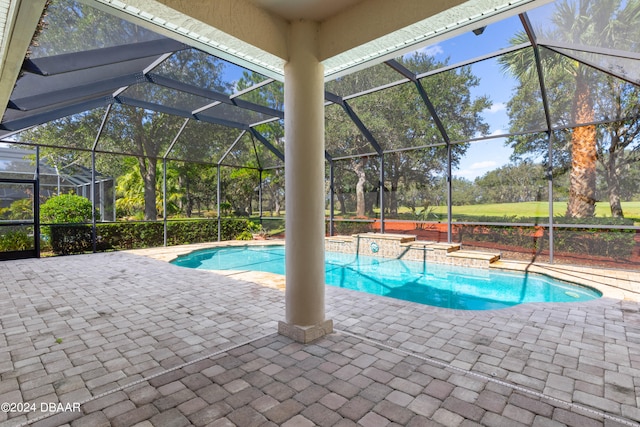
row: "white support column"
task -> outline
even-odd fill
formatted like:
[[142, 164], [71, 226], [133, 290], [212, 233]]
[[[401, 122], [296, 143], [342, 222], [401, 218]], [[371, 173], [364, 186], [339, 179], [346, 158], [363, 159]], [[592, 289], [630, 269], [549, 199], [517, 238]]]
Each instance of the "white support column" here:
[[332, 320], [325, 320], [324, 219], [324, 87], [323, 66], [318, 59], [318, 23], [307, 21], [292, 22], [289, 37], [289, 60], [285, 66], [285, 176], [286, 202], [286, 320], [279, 323], [279, 332], [299, 342], [308, 343], [333, 331]]

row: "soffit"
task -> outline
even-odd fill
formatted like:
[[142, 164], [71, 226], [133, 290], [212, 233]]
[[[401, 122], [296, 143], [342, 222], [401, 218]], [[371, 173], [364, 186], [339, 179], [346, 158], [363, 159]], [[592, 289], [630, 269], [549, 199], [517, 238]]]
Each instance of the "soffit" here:
[[430, 43], [435, 39], [449, 37], [472, 29], [500, 16], [511, 15], [528, 8], [545, 3], [550, 0], [448, 0], [437, 2], [427, 2], [421, 0], [278, 0], [81, 0], [89, 4], [101, 6], [116, 14], [210, 53], [280, 80], [284, 78], [284, 65], [287, 60], [287, 42], [289, 23], [292, 19], [320, 19], [319, 56], [325, 67], [325, 79], [329, 80], [369, 66], [403, 52], [414, 50]]
[[271, 13], [284, 18], [290, 21], [301, 19], [310, 20], [318, 22], [322, 22], [331, 17], [338, 14], [351, 7], [359, 3], [367, 3], [363, 0], [249, 0], [262, 9], [267, 10]]
[[35, 29], [45, 4], [45, 0], [0, 0], [0, 111], [3, 112], [8, 101], [15, 82], [19, 74], [22, 63], [32, 38]]

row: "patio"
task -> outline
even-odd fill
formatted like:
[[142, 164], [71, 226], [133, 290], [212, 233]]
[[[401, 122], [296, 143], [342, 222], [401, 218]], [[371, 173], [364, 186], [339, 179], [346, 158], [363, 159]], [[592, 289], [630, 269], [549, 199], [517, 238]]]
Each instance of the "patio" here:
[[[335, 332], [310, 345], [302, 345], [275, 333], [284, 312], [284, 296], [276, 281], [267, 286], [209, 272], [178, 268], [161, 260], [184, 248], [155, 249], [4, 262], [0, 274], [0, 402], [35, 404], [24, 414], [0, 412], [0, 426], [111, 426], [335, 425], [556, 426], [637, 425], [640, 420], [637, 397], [640, 386], [640, 312], [631, 292], [624, 299], [606, 298], [583, 304], [534, 304], [491, 312], [457, 312], [331, 287], [326, 292], [327, 317], [334, 320]], [[68, 403], [72, 410], [44, 413], [41, 403]]]

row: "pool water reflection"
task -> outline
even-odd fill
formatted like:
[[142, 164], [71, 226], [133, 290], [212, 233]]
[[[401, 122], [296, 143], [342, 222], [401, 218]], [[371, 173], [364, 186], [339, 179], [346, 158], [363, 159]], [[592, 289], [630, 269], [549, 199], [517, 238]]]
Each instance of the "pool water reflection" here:
[[[592, 300], [600, 297], [601, 293], [596, 290], [556, 280], [542, 275], [463, 267], [352, 254], [325, 252], [325, 282], [329, 285], [440, 307], [465, 310], [481, 310], [498, 309], [531, 302], [571, 302]], [[277, 245], [224, 247], [197, 251], [178, 258], [172, 263], [184, 267], [209, 270], [220, 270], [261, 271], [285, 275], [285, 246]]]

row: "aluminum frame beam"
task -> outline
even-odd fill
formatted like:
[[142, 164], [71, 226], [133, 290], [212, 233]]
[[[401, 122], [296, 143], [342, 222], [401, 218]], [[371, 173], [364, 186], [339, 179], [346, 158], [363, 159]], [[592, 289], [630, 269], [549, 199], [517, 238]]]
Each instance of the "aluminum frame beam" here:
[[553, 198], [553, 142], [551, 113], [548, 99], [540, 53], [540, 46], [536, 37], [534, 30], [526, 13], [521, 13], [519, 17], [527, 35], [532, 44], [533, 48], [536, 70], [538, 77], [542, 99], [545, 120], [548, 128], [547, 136], [548, 140], [548, 164], [546, 173], [548, 185], [548, 208], [549, 234], [549, 258], [551, 263], [553, 263], [554, 257], [554, 238], [553, 225], [554, 221]]
[[28, 72], [44, 76], [48, 76], [65, 73], [143, 58], [156, 56], [166, 53], [189, 49], [189, 45], [167, 38], [156, 40], [116, 46], [38, 58], [25, 58], [23, 69]]
[[116, 101], [110, 96], [101, 96], [101, 97], [68, 105], [47, 111], [38, 113], [24, 117], [20, 117], [0, 124], [0, 129], [12, 131], [20, 131], [30, 127], [55, 120], [71, 115], [80, 113], [97, 108], [103, 107]]
[[284, 118], [284, 112], [279, 110], [253, 103], [248, 101], [235, 98], [243, 94], [233, 95], [229, 95], [185, 83], [159, 75], [155, 73], [148, 73], [145, 78], [150, 82], [161, 86], [195, 95], [230, 105], [238, 106], [238, 107], [282, 119]]
[[76, 87], [71, 89], [67, 89], [49, 92], [45, 94], [10, 100], [8, 108], [24, 111], [28, 111], [51, 106], [62, 103], [90, 97], [103, 96], [105, 92], [112, 92], [120, 87], [132, 85], [144, 80], [144, 75], [140, 72], [133, 73]]
[[282, 153], [273, 145], [260, 133], [254, 128], [250, 126], [249, 130], [252, 135], [257, 139], [268, 149], [282, 161], [284, 162], [284, 154]]

